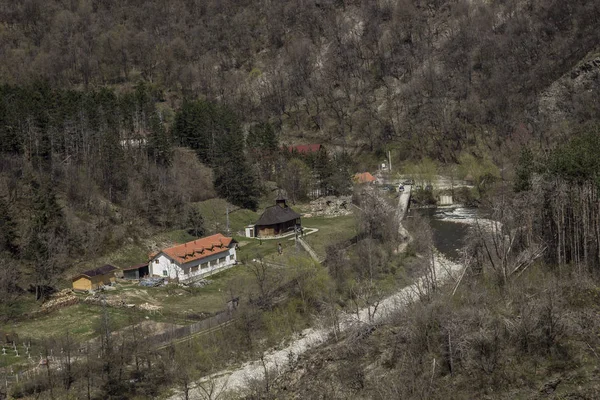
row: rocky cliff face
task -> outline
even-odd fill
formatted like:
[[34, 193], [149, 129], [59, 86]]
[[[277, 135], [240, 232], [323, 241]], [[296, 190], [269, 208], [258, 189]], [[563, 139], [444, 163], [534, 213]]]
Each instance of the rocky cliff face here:
[[566, 122], [575, 123], [589, 121], [597, 121], [599, 116], [598, 109], [598, 99], [600, 95], [600, 49], [595, 49], [574, 67], [549, 86], [539, 97], [539, 111], [541, 118], [563, 127]]

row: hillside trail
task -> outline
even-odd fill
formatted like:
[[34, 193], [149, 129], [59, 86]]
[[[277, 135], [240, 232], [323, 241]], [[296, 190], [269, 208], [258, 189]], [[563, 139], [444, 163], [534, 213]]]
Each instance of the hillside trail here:
[[[419, 278], [415, 283], [405, 287], [374, 305], [360, 309], [353, 313], [343, 312], [336, 321], [335, 325], [331, 323], [306, 329], [296, 336], [291, 342], [280, 349], [274, 349], [263, 354], [259, 360], [247, 362], [236, 368], [223, 370], [203, 378], [195, 383], [189, 394], [190, 399], [206, 399], [219, 397], [225, 393], [234, 394], [249, 388], [255, 382], [265, 379], [265, 372], [270, 380], [289, 370], [290, 366], [294, 365], [300, 355], [324, 343], [338, 333], [357, 328], [366, 327], [382, 322], [392, 314], [402, 309], [428, 292], [432, 285], [439, 285], [451, 279], [456, 279], [462, 267], [437, 253], [434, 257], [433, 274]], [[397, 217], [402, 220], [408, 207], [408, 201], [410, 194], [410, 188], [399, 197]], [[169, 398], [173, 400], [182, 399], [182, 393], [177, 393]], [[400, 233], [408, 234], [402, 227]]]

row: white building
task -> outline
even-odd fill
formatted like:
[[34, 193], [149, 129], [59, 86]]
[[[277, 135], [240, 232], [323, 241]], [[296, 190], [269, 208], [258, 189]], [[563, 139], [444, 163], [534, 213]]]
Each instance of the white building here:
[[157, 253], [152, 255], [149, 265], [150, 275], [155, 276], [168, 277], [172, 279], [178, 279], [181, 281], [187, 281], [206, 276], [231, 267], [236, 264], [236, 246], [237, 242], [232, 238], [225, 237], [221, 233], [192, 241], [187, 243], [164, 249]]
[[255, 225], [249, 225], [245, 227], [245, 236], [251, 238], [255, 237]]

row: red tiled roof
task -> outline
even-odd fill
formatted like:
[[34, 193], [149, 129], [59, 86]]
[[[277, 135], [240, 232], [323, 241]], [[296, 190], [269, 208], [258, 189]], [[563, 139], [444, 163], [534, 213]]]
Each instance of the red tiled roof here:
[[354, 179], [356, 182], [361, 183], [368, 183], [373, 182], [377, 179], [368, 172], [363, 172], [365, 173], [359, 173], [355, 174]]
[[160, 252], [165, 254], [179, 264], [183, 264], [194, 261], [220, 253], [227, 251], [234, 240], [219, 233], [214, 235], [198, 239], [187, 243], [164, 249]]
[[295, 151], [299, 153], [305, 154], [317, 152], [321, 149], [321, 144], [310, 144], [308, 145], [304, 145], [288, 146], [288, 151], [293, 152]]

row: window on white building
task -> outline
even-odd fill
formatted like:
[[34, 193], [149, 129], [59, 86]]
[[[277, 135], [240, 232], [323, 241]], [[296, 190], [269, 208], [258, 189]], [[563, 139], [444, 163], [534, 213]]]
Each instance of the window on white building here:
[[167, 276], [168, 274], [167, 270], [163, 270], [163, 276]]
[[219, 258], [219, 264], [225, 263], [226, 259], [226, 257], [221, 257], [223, 258]]
[[229, 258], [229, 260], [233, 261], [234, 259], [234, 255], [230, 255]]
[[208, 268], [208, 263], [202, 263], [201, 266], [202, 269]]

